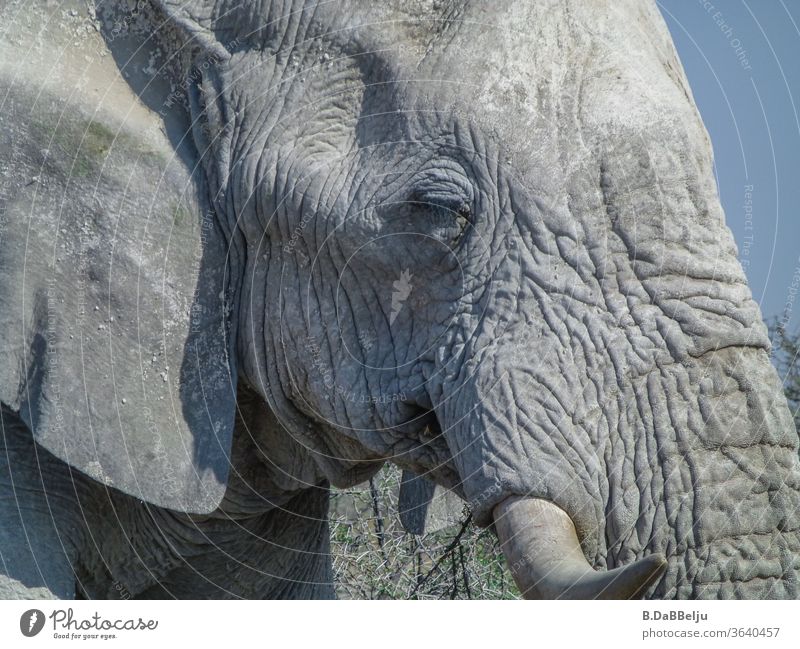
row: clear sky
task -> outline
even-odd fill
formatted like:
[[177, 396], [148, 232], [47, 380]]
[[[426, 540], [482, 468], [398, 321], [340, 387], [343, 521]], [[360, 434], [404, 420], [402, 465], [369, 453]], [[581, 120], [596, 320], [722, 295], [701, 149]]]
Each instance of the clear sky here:
[[[793, 331], [800, 328], [800, 0], [657, 0], [671, 33], [714, 147], [717, 179], [728, 224], [733, 231], [750, 285], [765, 317], [778, 316]], [[752, 210], [746, 207], [750, 185]]]

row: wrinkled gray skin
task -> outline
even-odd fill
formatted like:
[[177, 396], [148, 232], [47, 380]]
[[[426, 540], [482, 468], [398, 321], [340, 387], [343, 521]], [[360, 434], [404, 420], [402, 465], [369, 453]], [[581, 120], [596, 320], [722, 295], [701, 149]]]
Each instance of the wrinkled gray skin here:
[[[88, 29], [84, 42], [111, 52], [97, 64], [124, 70], [125, 84], [93, 72], [79, 93], [69, 77], [89, 68], [80, 49], [51, 76], [43, 67], [76, 39], [54, 25], [70, 17], [25, 2], [37, 28], [27, 38], [8, 27], [2, 47], [18, 54], [3, 64], [3, 137], [19, 143], [6, 160], [4, 239], [0, 239], [2, 342], [11, 359], [3, 376], [5, 461], [0, 464], [0, 595], [8, 597], [326, 597], [332, 594], [326, 518], [328, 485], [356, 485], [389, 460], [455, 490], [468, 501], [479, 524], [490, 525], [494, 507], [513, 495], [534, 496], [559, 505], [575, 523], [586, 559], [602, 571], [660, 551], [668, 570], [646, 593], [655, 598], [796, 598], [800, 568], [798, 438], [768, 356], [768, 339], [724, 221], [714, 181], [710, 145], [664, 23], [650, 1], [229, 2], [147, 3], [136, 15], [98, 8], [99, 34]], [[36, 129], [54, 113], [57, 127]]]

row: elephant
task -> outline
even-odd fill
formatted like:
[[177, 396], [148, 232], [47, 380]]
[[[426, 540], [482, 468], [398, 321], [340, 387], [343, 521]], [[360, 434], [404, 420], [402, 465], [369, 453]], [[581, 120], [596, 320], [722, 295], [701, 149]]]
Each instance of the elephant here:
[[368, 481], [387, 461], [465, 500], [477, 525], [494, 530], [519, 588], [526, 598], [798, 598], [800, 569], [798, 436], [769, 355], [769, 337], [746, 280], [715, 184], [711, 144], [665, 24], [653, 0], [384, 0], [138, 0], [84, 3], [37, 1], [5, 6], [0, 44], [2, 195], [0, 218], [0, 392], [3, 447], [0, 467], [0, 596], [7, 598], [334, 598], [328, 534], [329, 492]]

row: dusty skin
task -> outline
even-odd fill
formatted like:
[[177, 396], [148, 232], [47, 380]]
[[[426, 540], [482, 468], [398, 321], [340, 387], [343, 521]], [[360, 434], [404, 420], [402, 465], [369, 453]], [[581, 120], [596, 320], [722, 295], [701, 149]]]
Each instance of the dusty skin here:
[[[327, 524], [329, 488], [355, 486], [389, 461], [464, 498], [480, 526], [494, 526], [520, 590], [528, 597], [797, 598], [800, 566], [798, 436], [767, 353], [768, 336], [745, 279], [714, 183], [710, 143], [664, 23], [653, 0], [484, 2], [436, 0], [302, 2], [142, 1], [86, 2], [5, 2], [0, 10], [0, 395], [0, 598], [325, 598], [333, 595]], [[434, 490], [410, 479], [402, 501], [426, 509]]]

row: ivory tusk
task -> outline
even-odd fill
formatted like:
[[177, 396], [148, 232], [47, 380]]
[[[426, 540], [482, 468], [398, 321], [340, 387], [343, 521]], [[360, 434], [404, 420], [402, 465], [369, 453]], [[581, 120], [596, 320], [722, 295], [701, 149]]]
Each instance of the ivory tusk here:
[[581, 549], [574, 524], [566, 512], [551, 502], [539, 498], [511, 497], [496, 506], [493, 513], [497, 534], [517, 585], [526, 599], [630, 599], [640, 597], [665, 571], [667, 563], [662, 554], [652, 554], [628, 565], [604, 572], [595, 571], [587, 561]]

